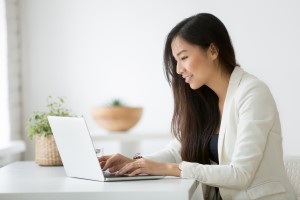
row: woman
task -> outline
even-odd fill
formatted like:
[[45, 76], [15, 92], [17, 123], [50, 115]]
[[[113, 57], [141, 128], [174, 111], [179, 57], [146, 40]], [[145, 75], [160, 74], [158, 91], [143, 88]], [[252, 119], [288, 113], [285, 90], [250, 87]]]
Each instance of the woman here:
[[141, 173], [156, 175], [178, 176], [184, 178], [195, 178], [207, 186], [205, 197], [209, 199], [296, 199], [294, 192], [285, 172], [283, 161], [281, 129], [278, 113], [275, 102], [268, 88], [264, 83], [240, 68], [236, 62], [234, 50], [228, 33], [222, 22], [212, 14], [202, 13], [186, 19], [182, 21], [173, 28], [169, 34], [166, 41], [164, 54], [165, 74], [174, 94], [174, 112], [172, 122], [172, 132], [175, 138], [165, 149], [152, 155], [136, 159], [127, 158], [119, 154], [99, 158], [100, 163], [104, 168], [119, 175], [129, 172], [131, 177]]

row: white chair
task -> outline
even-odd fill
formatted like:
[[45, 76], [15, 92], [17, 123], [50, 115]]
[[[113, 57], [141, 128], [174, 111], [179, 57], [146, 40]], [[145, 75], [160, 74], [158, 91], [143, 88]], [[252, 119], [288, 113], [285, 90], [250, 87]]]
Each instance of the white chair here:
[[297, 196], [298, 200], [300, 200], [300, 156], [285, 156], [284, 158], [284, 162], [287, 174], [289, 178], [291, 183], [293, 186]]

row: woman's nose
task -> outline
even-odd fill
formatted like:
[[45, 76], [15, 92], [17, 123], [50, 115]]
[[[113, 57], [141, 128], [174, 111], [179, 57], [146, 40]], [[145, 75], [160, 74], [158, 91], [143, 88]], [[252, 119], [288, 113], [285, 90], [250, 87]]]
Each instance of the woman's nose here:
[[181, 75], [183, 73], [184, 69], [177, 61], [176, 68], [176, 70], [177, 74]]

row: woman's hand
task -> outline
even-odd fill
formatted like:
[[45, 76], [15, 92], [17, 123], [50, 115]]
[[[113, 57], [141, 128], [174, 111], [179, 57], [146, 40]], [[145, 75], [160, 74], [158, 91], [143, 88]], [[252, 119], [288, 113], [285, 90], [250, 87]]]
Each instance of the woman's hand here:
[[135, 176], [139, 174], [143, 173], [151, 175], [157, 175], [176, 176], [180, 176], [181, 171], [176, 163], [168, 163], [158, 162], [141, 158], [133, 161], [129, 162], [126, 164], [116, 172], [116, 175], [122, 175], [126, 173], [130, 176]]
[[109, 172], [113, 173], [118, 171], [127, 164], [133, 162], [134, 162], [134, 160], [126, 157], [120, 154], [113, 154], [115, 155], [102, 156], [99, 158], [98, 159], [101, 167], [104, 171], [108, 169], [109, 171]]

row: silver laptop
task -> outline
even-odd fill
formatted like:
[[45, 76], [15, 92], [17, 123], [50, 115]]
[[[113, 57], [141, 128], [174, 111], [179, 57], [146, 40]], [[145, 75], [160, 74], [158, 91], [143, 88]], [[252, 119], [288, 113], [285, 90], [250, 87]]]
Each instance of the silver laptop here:
[[131, 177], [125, 175], [121, 176], [117, 176], [111, 173], [103, 172], [100, 166], [89, 131], [84, 118], [78, 117], [66, 117], [48, 116], [48, 120], [54, 136], [66, 173], [69, 177], [86, 179], [100, 181], [112, 181], [135, 180], [156, 179], [163, 178], [163, 176], [139, 175]]

